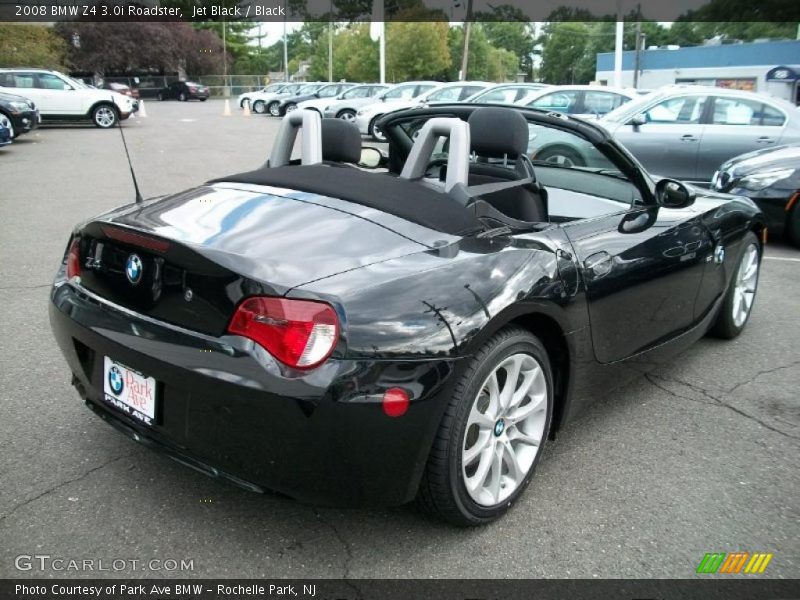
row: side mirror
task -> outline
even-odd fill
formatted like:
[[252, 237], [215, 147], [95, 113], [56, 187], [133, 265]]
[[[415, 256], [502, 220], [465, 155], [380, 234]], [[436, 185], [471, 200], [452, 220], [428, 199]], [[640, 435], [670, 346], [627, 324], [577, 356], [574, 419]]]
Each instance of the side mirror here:
[[636, 115], [629, 120], [628, 124], [632, 125], [634, 130], [638, 131], [639, 127], [643, 125], [647, 122], [646, 116], [642, 113]]
[[358, 164], [359, 166], [372, 169], [377, 168], [386, 163], [386, 158], [382, 152], [378, 148], [370, 147], [364, 147], [361, 151], [361, 155]]
[[669, 179], [663, 179], [656, 184], [655, 193], [656, 200], [659, 206], [666, 208], [681, 209], [692, 205], [695, 200], [695, 194], [689, 190], [687, 186], [681, 182]]

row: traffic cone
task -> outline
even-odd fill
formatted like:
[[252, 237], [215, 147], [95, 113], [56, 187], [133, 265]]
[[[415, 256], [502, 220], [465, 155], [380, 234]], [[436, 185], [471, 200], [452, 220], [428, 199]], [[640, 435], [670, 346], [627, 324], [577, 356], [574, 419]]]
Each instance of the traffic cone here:
[[142, 119], [147, 117], [144, 101], [143, 99], [140, 99], [139, 104], [139, 115]]
[[223, 116], [227, 116], [225, 117], [231, 116], [231, 112], [230, 103], [229, 99], [225, 99], [225, 103], [224, 107]]
[[251, 112], [249, 104], [249, 102], [245, 102], [243, 106], [243, 113], [242, 113], [244, 117], [249, 117], [251, 116]]

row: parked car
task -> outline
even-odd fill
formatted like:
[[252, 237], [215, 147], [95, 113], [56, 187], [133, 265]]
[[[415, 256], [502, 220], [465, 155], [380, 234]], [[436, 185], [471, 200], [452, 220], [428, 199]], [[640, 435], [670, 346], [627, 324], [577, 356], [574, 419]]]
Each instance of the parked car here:
[[304, 90], [293, 96], [285, 97], [269, 105], [269, 111], [272, 116], [281, 116], [296, 109], [300, 103], [311, 100], [322, 99], [329, 101], [343, 92], [353, 87], [354, 83], [339, 82], [321, 85], [313, 92]]
[[770, 233], [783, 234], [785, 238], [800, 248], [800, 143], [753, 151], [725, 162], [714, 175], [712, 179], [712, 189], [722, 192], [750, 198], [760, 207], [766, 217]]
[[121, 83], [115, 82], [104, 82], [103, 89], [108, 89], [130, 97], [136, 100], [140, 99], [140, 94], [138, 89]]
[[110, 90], [103, 90], [90, 87], [57, 71], [38, 69], [16, 69], [0, 68], [0, 91], [24, 96], [34, 103], [44, 121], [89, 120], [99, 128], [110, 128], [117, 124], [118, 120], [126, 120], [134, 110], [134, 99]]
[[39, 112], [32, 101], [27, 98], [17, 95], [0, 92], [0, 124], [9, 129], [10, 135], [12, 139], [30, 131], [38, 127], [40, 120]]
[[202, 101], [206, 101], [210, 95], [210, 91], [208, 87], [191, 81], [175, 81], [160, 90], [157, 96], [160, 101], [173, 99], [182, 101], [186, 101], [194, 99]]
[[293, 101], [296, 98], [303, 98], [307, 99], [313, 96], [318, 91], [329, 84], [328, 82], [309, 82], [301, 85], [296, 91], [287, 93], [283, 92], [271, 100], [266, 103], [266, 111], [272, 116], [283, 116], [282, 107], [286, 105], [281, 103], [287, 100]]
[[513, 104], [517, 103], [532, 93], [545, 88], [552, 87], [545, 84], [533, 83], [512, 83], [510, 84], [498, 84], [483, 90], [464, 100], [466, 102], [472, 103]]
[[[751, 200], [692, 188], [673, 180], [654, 180], [625, 149], [596, 124], [524, 108], [461, 104], [429, 105], [388, 114], [381, 123], [389, 143], [387, 160], [375, 149], [363, 149], [355, 125], [303, 110], [286, 115], [266, 166], [199, 184], [196, 188], [142, 204], [137, 202], [80, 223], [70, 236], [49, 297], [50, 323], [78, 393], [90, 409], [130, 438], [205, 473], [256, 491], [271, 489], [305, 502], [343, 506], [394, 505], [412, 501], [453, 523], [478, 526], [498, 518], [520, 499], [550, 437], [589, 405], [629, 379], [668, 360], [707, 333], [733, 339], [745, 329], [757, 291], [764, 219]], [[608, 169], [596, 171], [547, 165], [533, 168], [527, 160], [529, 129], [555, 129], [607, 157]], [[300, 127], [300, 161], [290, 160]]]
[[599, 118], [622, 105], [637, 97], [636, 91], [623, 89], [585, 85], [566, 85], [542, 89], [533, 91], [515, 104], [544, 110], [557, 112], [575, 117], [586, 118]]
[[266, 92], [259, 92], [251, 94], [251, 108], [254, 113], [263, 114], [268, 112], [268, 104], [277, 99], [290, 96], [295, 94], [307, 84], [303, 83], [290, 83], [285, 85], [276, 91]]
[[342, 92], [333, 98], [325, 98], [306, 100], [297, 106], [302, 109], [314, 109], [326, 118], [338, 118], [348, 121], [354, 121], [358, 108], [373, 101], [378, 94], [387, 90], [391, 86], [380, 84], [363, 84], [352, 87]]
[[258, 90], [243, 93], [238, 96], [237, 103], [240, 108], [244, 108], [246, 105], [251, 106], [253, 96], [257, 94], [267, 94], [278, 93], [282, 88], [286, 87], [287, 84], [283, 82], [279, 82], [270, 84]]
[[753, 150], [785, 144], [800, 142], [800, 110], [791, 103], [775, 98], [749, 92], [722, 88], [683, 85], [667, 87], [632, 101], [609, 113], [599, 121], [651, 171], [666, 176], [707, 184], [722, 163], [734, 157]]
[[363, 136], [368, 135], [378, 141], [385, 141], [382, 131], [376, 125], [379, 119], [385, 114], [399, 108], [407, 107], [409, 101], [435, 88], [440, 87], [443, 83], [432, 81], [412, 81], [399, 84], [387, 91], [376, 96], [372, 102], [365, 105], [357, 111], [355, 122]]
[[393, 111], [427, 104], [460, 102], [483, 89], [492, 85], [491, 83], [476, 81], [459, 81], [439, 85], [415, 97], [411, 98], [388, 101], [383, 104], [373, 104], [365, 108], [361, 115], [357, 117], [356, 122], [362, 133], [369, 133], [375, 141], [385, 141], [382, 131], [376, 124], [380, 115]]
[[0, 121], [0, 147], [6, 146], [11, 144], [13, 140], [11, 133], [11, 129], [5, 125]]

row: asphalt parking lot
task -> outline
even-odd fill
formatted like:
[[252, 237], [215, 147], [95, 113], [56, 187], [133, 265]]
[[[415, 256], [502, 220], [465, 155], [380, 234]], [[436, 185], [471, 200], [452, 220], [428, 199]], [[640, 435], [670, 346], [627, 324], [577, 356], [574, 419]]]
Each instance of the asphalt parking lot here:
[[[423, 517], [407, 507], [372, 511], [317, 508], [272, 495], [256, 495], [207, 478], [135, 444], [89, 412], [70, 385], [70, 376], [50, 333], [46, 307], [50, 282], [75, 222], [133, 200], [133, 191], [119, 133], [82, 125], [42, 128], [0, 151], [0, 302], [0, 388], [3, 392], [0, 443], [0, 577], [93, 576], [92, 572], [17, 571], [16, 556], [42, 554], [70, 559], [194, 560], [192, 573], [155, 572], [129, 567], [101, 575], [148, 577], [188, 575], [208, 577], [533, 578], [690, 578], [706, 552], [762, 551], [775, 553], [765, 577], [800, 577], [800, 374], [798, 299], [800, 295], [800, 252], [778, 241], [768, 246], [754, 313], [744, 334], [734, 342], [703, 340], [671, 364], [603, 399], [548, 446], [533, 483], [515, 508], [497, 524], [474, 530], [454, 529]], [[217, 176], [252, 169], [267, 158], [279, 121], [265, 116], [223, 116], [223, 103], [146, 102], [147, 116], [123, 124], [144, 197], [178, 191]]]

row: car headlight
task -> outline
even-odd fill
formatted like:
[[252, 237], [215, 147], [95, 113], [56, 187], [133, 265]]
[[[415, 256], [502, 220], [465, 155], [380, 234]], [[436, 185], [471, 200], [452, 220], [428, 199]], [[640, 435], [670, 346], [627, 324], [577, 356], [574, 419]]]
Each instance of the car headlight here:
[[25, 102], [13, 101], [9, 103], [12, 109], [16, 111], [23, 111], [32, 110], [32, 106]]
[[762, 190], [781, 180], [789, 177], [795, 172], [795, 168], [786, 168], [782, 169], [773, 169], [749, 175], [742, 178], [739, 183], [739, 187], [754, 191]]

